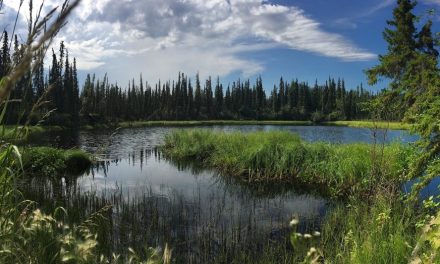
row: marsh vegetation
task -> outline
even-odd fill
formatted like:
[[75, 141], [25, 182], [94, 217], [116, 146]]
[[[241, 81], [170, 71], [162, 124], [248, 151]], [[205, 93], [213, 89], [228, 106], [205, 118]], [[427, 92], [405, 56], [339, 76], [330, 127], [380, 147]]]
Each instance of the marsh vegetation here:
[[400, 143], [389, 144], [382, 147], [359, 143], [345, 144], [332, 144], [320, 142], [305, 142], [297, 135], [287, 132], [228, 133], [214, 132], [206, 130], [191, 130], [189, 131], [179, 131], [167, 136], [163, 148], [164, 152], [174, 158], [197, 161], [206, 166], [212, 167], [245, 181], [260, 184], [270, 184], [274, 182], [294, 182], [307, 185], [311, 188], [321, 189], [332, 196], [339, 196], [368, 195], [378, 185], [399, 185], [406, 179], [402, 177], [412, 156], [417, 154], [414, 148]]

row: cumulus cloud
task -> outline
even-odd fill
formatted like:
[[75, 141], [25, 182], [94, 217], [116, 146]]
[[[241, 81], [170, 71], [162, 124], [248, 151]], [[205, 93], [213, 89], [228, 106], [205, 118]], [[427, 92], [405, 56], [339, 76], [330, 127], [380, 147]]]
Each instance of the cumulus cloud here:
[[[178, 71], [225, 75], [236, 71], [248, 76], [264, 71], [264, 63], [246, 58], [246, 51], [260, 51], [277, 47], [283, 47], [347, 61], [358, 61], [374, 59], [376, 55], [359, 48], [341, 35], [324, 31], [318, 22], [309, 16], [300, 8], [293, 6], [274, 5], [262, 0], [88, 0], [84, 0], [59, 38], [65, 41], [72, 55], [78, 57], [79, 68], [90, 70], [101, 67], [129, 76], [146, 71], [151, 77], [170, 78]], [[6, 0], [5, 4], [12, 8], [17, 8], [17, 0]], [[58, 1], [48, 0], [46, 4], [54, 7]]]

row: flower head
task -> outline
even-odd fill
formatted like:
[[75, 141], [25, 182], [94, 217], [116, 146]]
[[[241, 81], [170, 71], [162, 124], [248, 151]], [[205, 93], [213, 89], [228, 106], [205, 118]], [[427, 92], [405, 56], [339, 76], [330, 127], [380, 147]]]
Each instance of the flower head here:
[[298, 225], [299, 221], [298, 219], [294, 218], [290, 221], [289, 225], [291, 226], [295, 226]]

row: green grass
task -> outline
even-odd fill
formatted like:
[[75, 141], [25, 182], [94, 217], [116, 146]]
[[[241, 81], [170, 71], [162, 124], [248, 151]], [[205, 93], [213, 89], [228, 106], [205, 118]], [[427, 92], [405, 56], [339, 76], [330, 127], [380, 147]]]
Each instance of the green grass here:
[[411, 147], [396, 143], [385, 146], [383, 150], [378, 146], [374, 148], [368, 144], [344, 144], [312, 143], [304, 142], [295, 134], [287, 132], [258, 132], [246, 133], [238, 132], [230, 133], [200, 130], [194, 130], [176, 131], [166, 137], [163, 147], [163, 151], [172, 158], [183, 160], [192, 160], [200, 162], [205, 166], [216, 168], [230, 175], [247, 182], [257, 183], [278, 182], [291, 182], [303, 184], [319, 189], [332, 196], [344, 196], [352, 194], [362, 195], [369, 194], [376, 185], [394, 185], [400, 183], [404, 180], [401, 175], [406, 168], [411, 155], [415, 151]]
[[64, 128], [60, 126], [6, 126], [2, 125], [0, 128], [0, 139], [13, 141], [16, 142], [20, 142], [25, 140], [30, 136], [35, 136], [42, 135], [47, 132], [56, 131], [62, 131]]
[[79, 174], [89, 168], [92, 163], [92, 156], [83, 151], [75, 149], [68, 150], [64, 150], [48, 147], [28, 147], [22, 149], [22, 159], [24, 171], [28, 173], [24, 175], [35, 175], [56, 177], [57, 176], [64, 173], [73, 174]]
[[374, 263], [408, 263], [411, 253], [416, 241], [417, 235], [416, 224], [418, 217], [413, 208], [409, 207], [400, 199], [398, 194], [391, 194], [383, 192], [375, 195], [374, 199], [367, 201], [355, 199], [344, 205], [341, 205], [335, 208], [327, 215], [322, 227], [321, 247], [325, 258], [325, 263], [351, 263], [355, 264]]
[[324, 125], [337, 126], [357, 127], [364, 128], [372, 128], [372, 129], [376, 128], [381, 129], [402, 130], [409, 130], [411, 129], [411, 125], [406, 123], [400, 122], [393, 122], [377, 121], [373, 121], [366, 120], [362, 121], [339, 121], [325, 122]]

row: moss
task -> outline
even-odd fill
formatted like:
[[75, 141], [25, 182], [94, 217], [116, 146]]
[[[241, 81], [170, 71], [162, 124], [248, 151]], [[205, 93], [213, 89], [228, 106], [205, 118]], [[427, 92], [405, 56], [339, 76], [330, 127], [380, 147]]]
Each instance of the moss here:
[[89, 168], [92, 163], [92, 159], [90, 155], [80, 150], [65, 150], [48, 147], [31, 147], [22, 149], [22, 158], [24, 171], [31, 175], [46, 176], [53, 176], [67, 173], [68, 174], [79, 174]]

